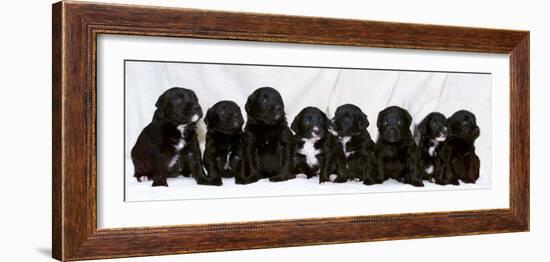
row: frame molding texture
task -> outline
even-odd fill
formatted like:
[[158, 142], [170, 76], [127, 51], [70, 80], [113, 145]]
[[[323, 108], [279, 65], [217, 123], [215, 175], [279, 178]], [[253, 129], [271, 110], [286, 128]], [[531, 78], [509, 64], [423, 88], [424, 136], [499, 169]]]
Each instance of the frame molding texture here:
[[[53, 210], [52, 227], [53, 257], [59, 260], [75, 260], [245, 249], [431, 237], [525, 231], [529, 229], [529, 32], [505, 30], [351, 20], [183, 9], [63, 1], [52, 5], [52, 64], [52, 153], [53, 157], [52, 206]], [[140, 35], [315, 44], [452, 51], [460, 51], [509, 54], [510, 61], [510, 207], [506, 209], [328, 218], [156, 227], [109, 229], [97, 229], [96, 221], [96, 43], [98, 34]], [[158, 248], [142, 249], [145, 243]]]

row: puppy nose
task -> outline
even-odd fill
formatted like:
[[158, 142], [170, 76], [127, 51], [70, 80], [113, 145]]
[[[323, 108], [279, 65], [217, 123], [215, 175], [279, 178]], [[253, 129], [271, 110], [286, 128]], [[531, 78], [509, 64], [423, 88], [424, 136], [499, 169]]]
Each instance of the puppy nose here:
[[446, 127], [444, 127], [441, 129], [441, 133], [444, 135], [447, 135], [448, 131]]
[[313, 133], [318, 134], [320, 133], [320, 129], [318, 127], [314, 127], [313, 129]]

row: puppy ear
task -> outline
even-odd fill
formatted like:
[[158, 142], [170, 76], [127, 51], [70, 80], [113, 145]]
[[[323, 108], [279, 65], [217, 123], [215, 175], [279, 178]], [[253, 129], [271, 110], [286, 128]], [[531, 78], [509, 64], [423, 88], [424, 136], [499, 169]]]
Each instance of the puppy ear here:
[[301, 111], [294, 119], [291, 125], [291, 130], [295, 133], [297, 132], [298, 124], [301, 118], [302, 114]]
[[478, 138], [480, 134], [480, 130], [478, 126], [476, 126], [474, 132], [474, 139], [477, 139]]
[[212, 107], [208, 109], [206, 115], [203, 120], [204, 120], [204, 122], [207, 126], [207, 128], [210, 122], [211, 124], [212, 119], [210, 118], [212, 118], [214, 113], [211, 111], [213, 111], [213, 107]]
[[157, 109], [154, 114], [154, 118], [157, 119], [163, 119], [164, 117], [164, 110], [167, 98], [166, 91], [165, 93], [164, 93], [158, 98], [156, 104], [155, 102], [155, 106]]
[[191, 91], [192, 96], [193, 100], [197, 102], [198, 104], [198, 98], [195, 92]]
[[323, 111], [322, 116], [323, 121], [324, 125], [323, 128], [326, 129], [330, 128], [331, 124], [331, 121], [325, 113]]
[[418, 133], [422, 134], [426, 134], [427, 130], [428, 118], [424, 118], [417, 127], [417, 129]]
[[377, 117], [377, 127], [379, 130], [382, 126], [382, 120], [383, 122], [382, 118], [383, 112], [382, 110], [381, 113], [380, 111]]
[[247, 101], [245, 105], [245, 111], [248, 113], [246, 114], [250, 114], [250, 112], [252, 109], [253, 102], [256, 98], [256, 94], [254, 91], [247, 99]]
[[359, 124], [360, 122], [360, 130], [365, 130], [370, 124], [368, 120], [368, 119], [367, 115], [362, 112], [361, 113], [361, 118]]
[[404, 110], [405, 112], [407, 126], [410, 127], [410, 126], [412, 122], [412, 117], [408, 111], [406, 110]]

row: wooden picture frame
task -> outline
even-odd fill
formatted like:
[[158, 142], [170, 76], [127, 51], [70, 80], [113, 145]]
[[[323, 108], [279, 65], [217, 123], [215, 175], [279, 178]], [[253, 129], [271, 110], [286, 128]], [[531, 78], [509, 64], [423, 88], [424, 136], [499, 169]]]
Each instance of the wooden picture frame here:
[[[53, 5], [53, 33], [52, 59], [53, 64], [52, 121], [53, 175], [52, 194], [53, 208], [52, 235], [53, 257], [60, 260], [73, 260], [175, 254], [198, 252], [296, 246], [383, 240], [529, 231], [529, 32], [491, 29], [306, 17], [211, 11], [188, 9], [104, 4], [64, 1]], [[324, 218], [253, 222], [114, 229], [98, 229], [96, 211], [96, 42], [98, 34], [111, 34], [241, 40], [370, 47], [493, 53], [509, 54], [510, 61], [510, 207], [505, 209]]]

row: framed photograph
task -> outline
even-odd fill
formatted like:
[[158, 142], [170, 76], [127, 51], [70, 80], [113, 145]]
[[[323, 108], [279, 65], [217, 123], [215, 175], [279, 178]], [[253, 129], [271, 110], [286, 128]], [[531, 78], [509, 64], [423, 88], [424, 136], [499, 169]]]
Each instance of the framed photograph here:
[[523, 31], [227, 12], [188, 9], [73, 2], [53, 4], [53, 197], [53, 257], [59, 260], [93, 259], [400, 239], [529, 231], [529, 32]]

